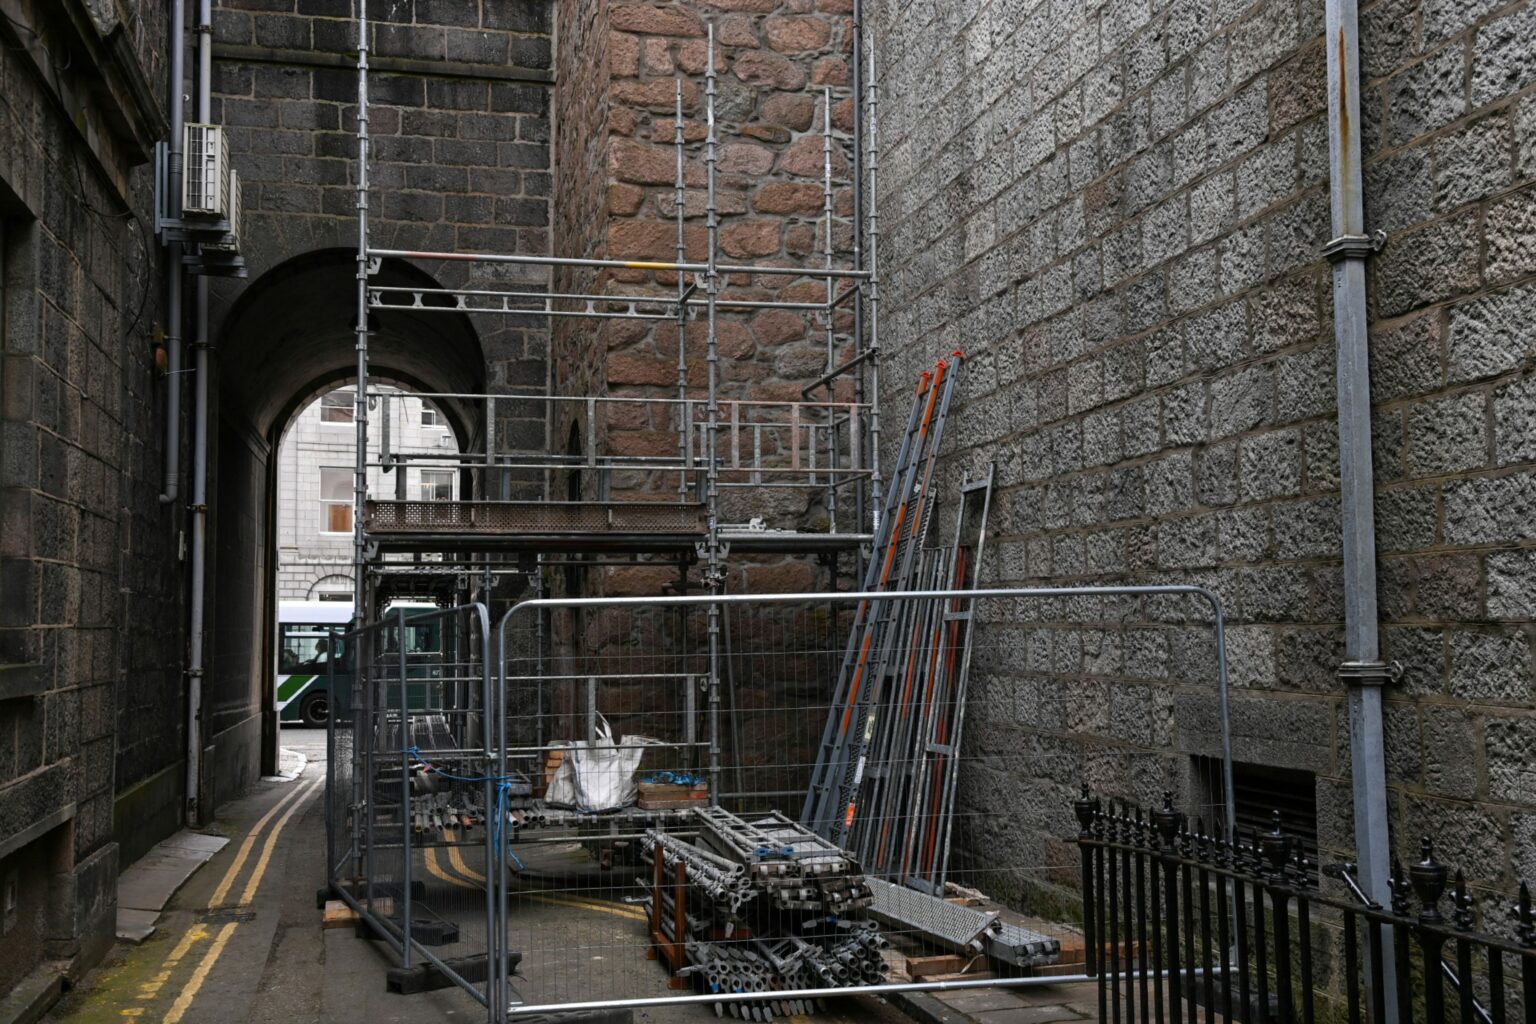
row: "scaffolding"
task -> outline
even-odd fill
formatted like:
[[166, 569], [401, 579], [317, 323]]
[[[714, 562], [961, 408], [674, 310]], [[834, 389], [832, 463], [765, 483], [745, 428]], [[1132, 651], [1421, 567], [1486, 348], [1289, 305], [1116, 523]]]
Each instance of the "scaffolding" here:
[[[711, 594], [723, 593], [731, 553], [852, 554], [860, 567], [878, 527], [881, 494], [879, 365], [876, 184], [878, 143], [873, 67], [865, 78], [862, 37], [853, 58], [856, 111], [850, 136], [854, 165], [851, 260], [840, 261], [835, 250], [832, 90], [822, 93], [822, 259], [818, 265], [733, 264], [719, 260], [721, 216], [717, 192], [719, 135], [714, 28], [708, 27], [704, 81], [704, 207], [707, 247], [704, 260], [688, 260], [684, 228], [688, 195], [682, 77], [675, 80], [675, 257], [670, 260], [597, 259], [523, 253], [438, 251], [375, 247], [370, 238], [369, 23], [366, 0], [360, 0], [358, 14], [356, 354], [354, 509], [355, 616], [362, 621], [372, 613], [367, 580], [382, 553], [550, 551], [651, 555], [700, 564], [702, 584]], [[388, 450], [372, 464], [366, 457], [371, 408], [390, 398], [369, 388], [369, 315], [387, 311], [462, 315], [645, 321], [677, 326], [676, 398], [662, 399], [528, 393], [423, 396], [439, 404], [473, 407], [486, 425], [479, 443], [461, 455]], [[722, 396], [718, 322], [722, 313], [782, 310], [820, 320], [825, 339], [825, 372], [804, 387], [799, 402], [754, 402]], [[676, 293], [646, 286], [563, 292], [528, 288], [438, 288], [374, 284], [372, 279], [385, 260], [675, 274]], [[827, 528], [812, 530], [755, 517], [728, 524], [722, 515], [722, 495], [736, 488], [793, 488], [820, 493]], [[368, 499], [368, 471], [396, 471], [414, 462], [467, 470], [474, 498], [446, 504], [411, 501], [399, 486], [393, 502]], [[544, 446], [565, 412], [587, 423], [586, 455], [578, 459], [499, 442], [497, 402], [543, 406]], [[597, 452], [599, 417], [622, 403], [676, 434], [674, 458], [625, 458]], [[727, 293], [729, 277], [805, 279], [824, 283], [823, 301], [770, 300]], [[660, 508], [655, 501], [611, 501], [607, 494], [616, 475], [633, 482], [637, 473], [674, 478], [675, 508]], [[599, 501], [551, 500], [557, 472], [589, 470], [598, 480]], [[687, 327], [702, 320], [705, 326], [703, 397], [689, 390]], [[836, 318], [843, 309], [853, 312], [852, 357], [840, 364]], [[838, 384], [851, 380], [852, 400], [837, 401]], [[861, 174], [868, 154], [868, 218]]]

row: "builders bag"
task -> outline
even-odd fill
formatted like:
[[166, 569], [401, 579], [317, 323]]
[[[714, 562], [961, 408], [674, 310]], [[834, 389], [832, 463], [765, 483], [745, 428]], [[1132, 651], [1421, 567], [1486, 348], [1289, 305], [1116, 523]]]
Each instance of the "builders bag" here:
[[619, 809], [634, 803], [639, 795], [635, 776], [643, 756], [643, 746], [659, 743], [656, 739], [632, 734], [624, 737], [622, 746], [615, 741], [611, 727], [604, 717], [599, 715], [596, 739], [592, 741], [572, 741], [564, 745], [566, 753], [550, 781], [545, 797], [546, 804], [573, 808], [585, 812], [599, 812]]

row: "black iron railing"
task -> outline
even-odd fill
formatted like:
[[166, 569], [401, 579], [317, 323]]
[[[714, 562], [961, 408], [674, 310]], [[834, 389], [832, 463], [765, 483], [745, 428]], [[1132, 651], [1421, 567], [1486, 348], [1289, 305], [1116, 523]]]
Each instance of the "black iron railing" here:
[[[1390, 907], [1366, 899], [1347, 863], [1323, 869], [1351, 895], [1339, 899], [1321, 892], [1318, 872], [1276, 815], [1270, 831], [1225, 840], [1175, 810], [1169, 795], [1157, 812], [1095, 799], [1086, 793], [1073, 805], [1079, 822], [1087, 972], [1098, 977], [1099, 1018], [1104, 1024], [1201, 1021], [1290, 1022], [1347, 1021], [1353, 1024], [1459, 1020], [1471, 1024], [1536, 1023], [1536, 918], [1527, 884], [1510, 907], [1489, 898], [1479, 907], [1462, 875], [1435, 861], [1430, 838], [1422, 840], [1421, 859], [1406, 871], [1394, 866]], [[1493, 933], [1508, 926], [1510, 938]]]

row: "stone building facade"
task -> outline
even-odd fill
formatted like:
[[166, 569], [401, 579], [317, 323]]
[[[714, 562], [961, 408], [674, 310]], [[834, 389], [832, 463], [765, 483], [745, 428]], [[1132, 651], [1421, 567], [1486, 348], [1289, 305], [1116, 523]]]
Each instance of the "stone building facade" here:
[[[848, 267], [851, 248], [851, 4], [846, 0], [723, 0], [719, 3], [561, 0], [557, 4], [556, 96], [554, 246], [559, 255], [637, 260], [676, 259], [676, 82], [681, 79], [685, 149], [685, 259], [701, 262], [707, 253], [705, 79], [708, 25], [716, 31], [719, 259], [725, 263], [820, 266], [825, 257], [823, 206], [823, 127], [828, 97], [832, 110], [834, 201], [833, 253], [837, 266]], [[674, 322], [557, 322], [554, 333], [553, 380], [572, 393], [670, 398], [677, 395], [679, 330]], [[718, 327], [721, 398], [792, 402], [827, 366], [823, 321], [799, 311], [763, 310], [750, 315], [722, 311]], [[595, 434], [604, 450], [623, 455], [675, 455], [676, 426], [659, 407], [625, 407], [624, 418], [599, 424]], [[802, 494], [735, 491], [723, 497], [721, 520], [741, 524], [758, 515], [774, 526], [827, 527], [826, 510]], [[731, 589], [811, 590], [830, 581], [810, 559], [733, 560]], [[824, 282], [789, 276], [739, 276], [721, 282], [733, 298], [823, 302]], [[624, 292], [649, 286], [676, 288], [675, 275], [634, 270], [576, 271], [557, 272], [560, 290]], [[704, 321], [701, 313], [685, 330], [687, 394], [702, 398], [706, 378]], [[671, 573], [644, 574], [626, 570], [607, 574], [606, 592], [641, 592]], [[551, 431], [553, 441], [583, 442], [585, 425]], [[837, 357], [846, 359], [847, 312], [838, 315]]]
[[[1331, 279], [1320, 249], [1331, 238], [1322, 0], [993, 0], [868, 6], [883, 70], [882, 257], [891, 388], [953, 343], [969, 352], [949, 470], [995, 460], [1000, 473], [995, 579], [1008, 583], [1197, 582], [1218, 592], [1228, 611], [1237, 761], [1299, 773], [1279, 775], [1314, 799], [1320, 846], [1336, 853], [1353, 847], [1342, 659], [1339, 475]], [[1536, 871], [1536, 696], [1532, 673], [1532, 458], [1536, 458], [1530, 320], [1536, 259], [1536, 52], [1529, 43], [1536, 6], [1433, 0], [1381, 0], [1361, 6], [1366, 227], [1386, 231], [1385, 247], [1369, 261], [1376, 521], [1383, 646], [1404, 674], [1385, 694], [1392, 841], [1406, 861], [1423, 833], [1478, 886], [1507, 890]], [[1077, 616], [1032, 608], [985, 634], [1019, 656], [982, 677], [961, 848], [977, 866], [999, 842], [1039, 868], [992, 881], [1041, 905], [1067, 904], [1074, 829], [1068, 804], [1080, 784], [1149, 805], [1168, 787], [1192, 804], [1212, 801], [1191, 758], [1216, 753], [1209, 632], [1163, 607], [1116, 605]]]
[[[355, 437], [352, 415], [353, 389], [340, 388], [317, 397], [294, 417], [281, 437], [277, 471], [277, 601], [352, 600], [354, 572], [350, 514], [352, 498]], [[397, 389], [377, 388], [397, 395], [375, 411], [370, 423], [368, 462], [380, 463], [383, 447], [383, 417], [390, 418], [390, 451], [457, 453], [459, 446], [445, 415], [430, 403]], [[376, 498], [392, 498], [402, 493], [409, 500], [457, 500], [460, 493], [459, 474], [454, 470], [412, 466], [386, 472], [374, 465], [369, 471], [369, 495]]]
[[120, 838], [118, 813], [137, 790], [179, 763], [181, 744], [182, 567], [175, 560], [183, 511], [159, 502], [164, 377], [156, 370], [154, 326], [163, 319], [161, 267], [151, 221], [146, 162], [153, 143], [164, 135], [165, 13], [161, 4], [130, 13], [118, 5], [26, 0], [6, 5], [0, 28], [0, 273], [0, 684], [0, 989], [6, 992], [45, 958], [78, 974], [112, 943], [117, 865], [142, 851]]

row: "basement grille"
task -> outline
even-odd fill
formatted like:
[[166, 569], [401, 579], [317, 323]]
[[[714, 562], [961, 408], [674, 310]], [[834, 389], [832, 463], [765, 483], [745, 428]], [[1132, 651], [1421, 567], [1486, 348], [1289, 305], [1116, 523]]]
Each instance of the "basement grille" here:
[[[1283, 831], [1300, 841], [1307, 859], [1316, 865], [1319, 851], [1315, 775], [1309, 771], [1233, 762], [1233, 777], [1237, 832], [1244, 840], [1273, 829], [1273, 812], [1279, 810]], [[1194, 761], [1210, 815], [1206, 820], [1208, 831], [1218, 833], [1225, 826], [1225, 792], [1221, 759], [1196, 756]]]

